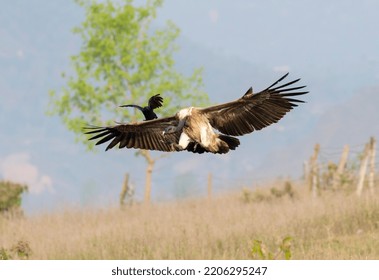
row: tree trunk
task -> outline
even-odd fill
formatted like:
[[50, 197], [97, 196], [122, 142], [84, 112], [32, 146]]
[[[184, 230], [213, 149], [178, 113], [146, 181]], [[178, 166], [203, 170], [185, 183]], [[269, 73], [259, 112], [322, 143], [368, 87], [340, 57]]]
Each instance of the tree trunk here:
[[151, 201], [151, 190], [152, 174], [154, 167], [155, 161], [156, 160], [152, 158], [150, 152], [147, 150], [141, 150], [140, 154], [145, 158], [147, 162], [146, 175], [145, 191], [144, 198], [144, 203], [145, 205], [149, 205]]

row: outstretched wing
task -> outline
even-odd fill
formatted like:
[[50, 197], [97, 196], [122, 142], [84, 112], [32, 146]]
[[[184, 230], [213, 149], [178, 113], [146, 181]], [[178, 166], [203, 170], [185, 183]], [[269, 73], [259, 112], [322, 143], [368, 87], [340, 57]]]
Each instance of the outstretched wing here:
[[174, 117], [167, 118], [164, 118], [153, 120], [129, 124], [122, 124], [114, 126], [102, 127], [86, 127], [87, 132], [84, 133], [93, 135], [89, 140], [101, 139], [95, 144], [98, 145], [111, 141], [105, 150], [108, 150], [119, 144], [119, 148], [129, 148], [164, 151], [172, 151], [170, 143], [178, 143], [181, 131], [174, 133], [164, 134], [165, 129], [170, 126], [178, 126], [178, 120]]
[[153, 109], [161, 107], [163, 102], [163, 98], [159, 95], [161, 94], [157, 94], [151, 97], [150, 98], [148, 102], [148, 106], [153, 110]]
[[225, 134], [237, 136], [246, 134], [261, 129], [279, 121], [283, 116], [297, 105], [296, 103], [301, 103], [305, 102], [291, 97], [302, 95], [308, 93], [307, 91], [298, 91], [306, 86], [289, 87], [297, 82], [301, 79], [297, 79], [281, 85], [277, 85], [287, 77], [288, 73], [260, 93], [254, 94], [252, 88], [249, 88], [245, 95], [237, 100], [227, 103], [201, 109], [201, 112], [207, 115], [211, 125], [216, 129]]
[[135, 108], [141, 111], [142, 112], [143, 112], [143, 108], [141, 106], [132, 104], [128, 104], [130, 105], [122, 105], [119, 107], [130, 107]]

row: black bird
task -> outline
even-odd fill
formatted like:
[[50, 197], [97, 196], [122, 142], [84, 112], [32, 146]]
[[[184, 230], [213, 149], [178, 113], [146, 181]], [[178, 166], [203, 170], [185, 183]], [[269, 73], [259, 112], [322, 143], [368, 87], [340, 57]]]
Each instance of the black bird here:
[[138, 109], [142, 112], [145, 117], [145, 121], [150, 120], [156, 119], [158, 118], [156, 114], [155, 114], [153, 110], [162, 106], [163, 100], [163, 98], [159, 95], [161, 94], [157, 94], [149, 98], [148, 105], [144, 107], [140, 107], [142, 106], [132, 104], [128, 105], [123, 105], [119, 107], [133, 107]]
[[187, 151], [201, 154], [205, 152], [216, 153], [226, 153], [237, 148], [241, 142], [236, 136], [240, 136], [260, 130], [272, 124], [276, 123], [295, 107], [304, 101], [296, 98], [309, 92], [302, 89], [306, 86], [295, 86], [300, 79], [280, 84], [288, 75], [288, 73], [262, 91], [254, 93], [251, 86], [242, 97], [234, 101], [204, 108], [190, 107], [182, 109], [176, 114], [170, 117], [134, 123], [103, 127], [87, 127], [87, 134], [93, 135], [89, 140], [98, 140], [97, 145], [110, 141], [106, 151], [117, 145], [121, 148], [129, 148], [155, 150], [170, 152], [177, 151]]

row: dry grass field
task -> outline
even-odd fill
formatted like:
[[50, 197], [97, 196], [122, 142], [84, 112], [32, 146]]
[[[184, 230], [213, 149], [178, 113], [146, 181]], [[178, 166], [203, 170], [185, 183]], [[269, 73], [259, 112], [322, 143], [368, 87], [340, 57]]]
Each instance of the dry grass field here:
[[265, 257], [270, 253], [273, 258], [284, 259], [280, 247], [284, 238], [290, 236], [291, 240], [287, 247], [291, 254], [291, 259], [379, 259], [379, 196], [366, 195], [358, 199], [354, 194], [326, 193], [315, 199], [311, 198], [305, 187], [300, 186], [295, 189], [295, 196], [275, 197], [265, 190], [260, 192], [246, 191], [220, 195], [209, 201], [205, 199], [195, 199], [154, 204], [147, 208], [142, 205], [127, 206], [123, 209], [81, 210], [71, 209], [54, 213], [41, 214], [37, 216], [12, 219], [0, 217], [0, 247], [3, 257], [37, 259], [250, 259], [263, 257], [252, 253], [253, 246], [259, 241]]

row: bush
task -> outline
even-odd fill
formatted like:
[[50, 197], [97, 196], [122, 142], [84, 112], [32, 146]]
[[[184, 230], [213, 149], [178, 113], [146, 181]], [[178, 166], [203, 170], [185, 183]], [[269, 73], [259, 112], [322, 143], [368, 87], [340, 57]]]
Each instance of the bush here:
[[29, 259], [32, 253], [32, 251], [29, 245], [29, 242], [20, 240], [13, 246], [9, 249], [4, 248], [0, 248], [0, 260], [5, 260], [20, 259], [20, 260], [24, 259]]
[[270, 251], [264, 243], [260, 240], [254, 239], [253, 244], [251, 251], [251, 256], [255, 259], [260, 259], [273, 260], [280, 259], [281, 255], [286, 260], [290, 260], [292, 257], [291, 246], [292, 241], [292, 237], [291, 236], [287, 236], [276, 246], [277, 248], [276, 250], [272, 250]]
[[16, 212], [16, 213], [21, 211], [22, 193], [26, 192], [27, 190], [27, 186], [7, 181], [0, 181], [0, 213], [9, 213]]
[[248, 203], [253, 202], [257, 202], [272, 201], [273, 199], [277, 199], [288, 196], [292, 199], [296, 197], [296, 194], [293, 187], [291, 182], [289, 181], [285, 181], [284, 183], [284, 187], [277, 189], [279, 188], [272, 187], [269, 189], [256, 189], [252, 191], [247, 188], [243, 188], [241, 197], [243, 202]]

